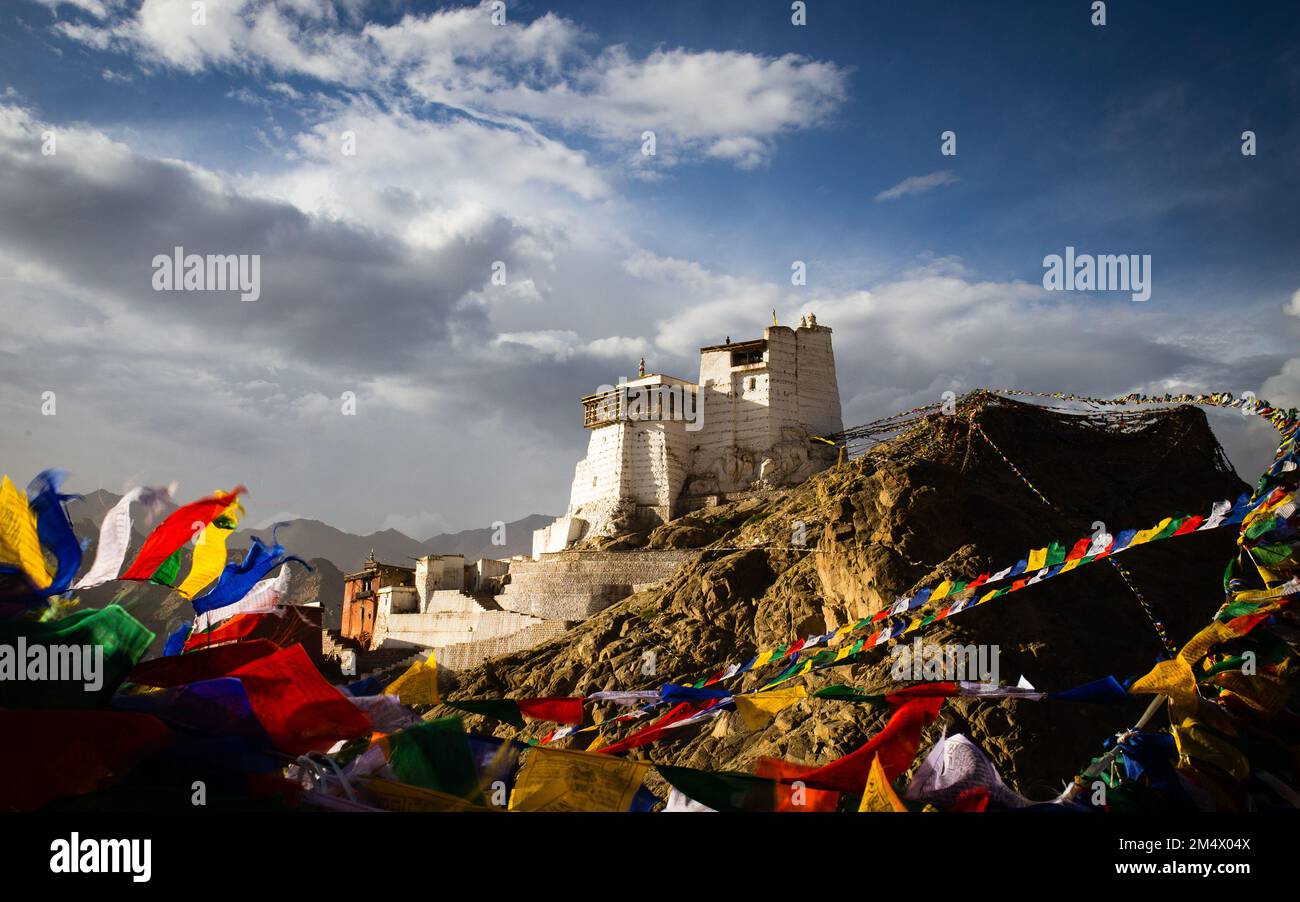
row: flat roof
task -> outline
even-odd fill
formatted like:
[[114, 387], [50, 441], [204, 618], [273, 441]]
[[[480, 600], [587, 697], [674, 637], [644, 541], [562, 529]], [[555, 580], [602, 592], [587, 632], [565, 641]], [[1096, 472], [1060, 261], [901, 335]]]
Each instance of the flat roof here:
[[696, 382], [662, 374], [648, 374], [647, 376], [625, 382], [620, 385], [615, 385], [603, 391], [584, 396], [580, 400], [586, 401], [598, 398], [616, 392], [621, 388], [628, 388], [661, 385], [676, 385], [698, 387]]
[[767, 339], [756, 339], [752, 340], [727, 343], [703, 347], [699, 348], [701, 353], [712, 351], [727, 350], [743, 350], [760, 348], [765, 347], [767, 343]]

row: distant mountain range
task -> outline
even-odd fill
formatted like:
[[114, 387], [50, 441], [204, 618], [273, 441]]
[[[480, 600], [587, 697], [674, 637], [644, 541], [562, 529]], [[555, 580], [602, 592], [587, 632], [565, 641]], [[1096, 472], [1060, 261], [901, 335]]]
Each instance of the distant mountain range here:
[[[536, 514], [505, 524], [503, 545], [493, 545], [494, 530], [490, 527], [436, 535], [424, 541], [417, 540], [397, 530], [389, 529], [365, 535], [352, 534], [314, 519], [291, 519], [278, 532], [279, 541], [293, 554], [308, 560], [320, 558], [330, 561], [343, 573], [359, 570], [372, 550], [380, 562], [409, 566], [415, 558], [432, 553], [464, 554], [468, 564], [483, 557], [502, 558], [531, 553], [532, 531], [548, 524], [554, 517]], [[68, 503], [69, 514], [81, 537], [97, 539], [99, 525], [107, 512], [122, 496], [101, 489], [86, 495], [83, 500]], [[271, 530], [242, 528], [229, 539], [228, 547], [232, 549], [248, 548], [250, 536], [256, 535], [269, 542]], [[138, 550], [145, 537], [137, 523], [131, 553]]]
[[[535, 514], [504, 525], [505, 545], [494, 545], [492, 541], [494, 532], [491, 528], [474, 529], [434, 536], [422, 542], [392, 528], [362, 536], [349, 533], [317, 520], [301, 519], [286, 521], [289, 525], [280, 528], [277, 534], [281, 543], [293, 553], [308, 558], [326, 558], [345, 572], [360, 570], [372, 550], [377, 560], [393, 565], [412, 566], [414, 559], [430, 553], [464, 554], [467, 564], [484, 557], [502, 559], [518, 554], [532, 554], [532, 531], [547, 525], [555, 518]], [[229, 547], [247, 547], [250, 534], [269, 540], [270, 530], [240, 529], [229, 540]]]

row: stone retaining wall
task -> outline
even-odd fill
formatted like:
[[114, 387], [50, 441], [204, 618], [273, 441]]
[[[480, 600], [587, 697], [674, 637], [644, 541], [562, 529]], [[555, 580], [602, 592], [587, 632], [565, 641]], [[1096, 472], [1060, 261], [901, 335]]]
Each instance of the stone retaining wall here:
[[392, 643], [407, 643], [420, 646], [439, 647], [502, 637], [541, 623], [538, 618], [508, 611], [488, 611], [480, 610], [472, 613], [435, 612], [419, 614], [393, 614], [389, 616], [387, 633], [384, 638], [385, 645]]
[[543, 555], [539, 561], [512, 561], [510, 582], [496, 600], [503, 609], [548, 620], [581, 620], [632, 594], [634, 590], [658, 583], [671, 577], [681, 565], [698, 553], [691, 550], [660, 550], [652, 551], [591, 552], [572, 551]]
[[508, 635], [457, 644], [447, 647], [433, 649], [438, 668], [451, 670], [463, 670], [474, 666], [489, 658], [527, 650], [561, 635], [569, 629], [571, 624], [565, 621], [538, 621], [532, 626]]

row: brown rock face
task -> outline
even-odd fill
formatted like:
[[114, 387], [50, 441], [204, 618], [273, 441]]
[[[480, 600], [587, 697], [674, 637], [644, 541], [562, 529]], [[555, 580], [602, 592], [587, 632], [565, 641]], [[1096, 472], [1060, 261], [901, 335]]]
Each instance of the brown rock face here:
[[[875, 612], [898, 597], [949, 578], [967, 580], [1014, 563], [1030, 549], [1091, 535], [1100, 521], [1110, 533], [1150, 527], [1167, 515], [1208, 512], [1210, 504], [1247, 490], [1225, 459], [1202, 410], [1189, 407], [1105, 417], [1060, 412], [978, 393], [962, 398], [955, 415], [933, 414], [864, 456], [819, 474], [801, 486], [694, 513], [650, 534], [650, 549], [702, 545], [699, 555], [662, 586], [608, 608], [555, 641], [463, 672], [449, 697], [580, 695], [601, 690], [651, 688], [696, 680], [781, 642], [825, 631]], [[1042, 690], [1061, 690], [1111, 674], [1122, 679], [1147, 671], [1162, 649], [1146, 614], [1113, 567], [1102, 561], [954, 616], [920, 633], [929, 642], [996, 648], [1001, 680], [1013, 685], [1022, 674]], [[923, 752], [940, 730], [966, 733], [989, 753], [1010, 785], [1034, 799], [1048, 799], [1101, 748], [1102, 740], [1140, 714], [1142, 700], [1113, 706], [967, 699], [951, 700], [921, 746]], [[746, 732], [733, 713], [629, 753], [661, 763], [748, 771], [763, 754], [820, 765], [853, 750], [881, 727], [886, 716], [874, 708], [810, 698], [787, 709], [764, 731]], [[1159, 542], [1121, 555], [1139, 590], [1178, 643], [1202, 626], [1221, 602], [1221, 573], [1234, 548], [1235, 530], [1224, 529]], [[895, 688], [888, 645], [866, 652], [857, 662], [802, 678], [809, 690], [840, 682], [876, 693]], [[514, 736], [512, 727], [468, 716], [469, 727]], [[732, 688], [753, 688], [772, 669], [734, 681]], [[1012, 463], [1049, 503], [1045, 503], [1012, 469]], [[535, 724], [526, 733], [543, 736], [547, 725]], [[623, 709], [597, 708], [600, 718]]]

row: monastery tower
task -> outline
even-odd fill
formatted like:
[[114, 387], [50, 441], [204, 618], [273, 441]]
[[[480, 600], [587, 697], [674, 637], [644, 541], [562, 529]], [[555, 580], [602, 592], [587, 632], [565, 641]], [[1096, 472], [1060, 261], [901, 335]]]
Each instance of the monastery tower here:
[[533, 555], [560, 551], [577, 541], [666, 522], [691, 510], [749, 492], [798, 483], [835, 461], [836, 448], [810, 439], [843, 430], [830, 328], [818, 324], [810, 314], [795, 328], [771, 325], [759, 339], [702, 347], [697, 383], [661, 374], [641, 375], [583, 398], [584, 425], [590, 432], [587, 456], [577, 464], [567, 514], [534, 534]]

